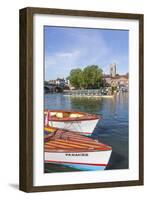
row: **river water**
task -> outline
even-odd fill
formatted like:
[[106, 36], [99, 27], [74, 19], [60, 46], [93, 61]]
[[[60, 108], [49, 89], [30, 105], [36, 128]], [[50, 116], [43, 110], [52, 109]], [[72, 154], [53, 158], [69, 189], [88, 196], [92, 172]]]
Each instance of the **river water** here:
[[[112, 98], [101, 98], [73, 97], [65, 96], [62, 94], [45, 94], [44, 105], [45, 109], [60, 109], [80, 111], [89, 113], [94, 114], [101, 114], [102, 118], [97, 125], [91, 137], [98, 140], [103, 143], [110, 145], [112, 148], [112, 152], [110, 160], [107, 169], [126, 169], [129, 167], [128, 152], [128, 140], [129, 136], [128, 125], [128, 93], [121, 93], [117, 95]], [[67, 167], [61, 165], [49, 164], [45, 164], [45, 173], [56, 172], [77, 171], [77, 170]]]

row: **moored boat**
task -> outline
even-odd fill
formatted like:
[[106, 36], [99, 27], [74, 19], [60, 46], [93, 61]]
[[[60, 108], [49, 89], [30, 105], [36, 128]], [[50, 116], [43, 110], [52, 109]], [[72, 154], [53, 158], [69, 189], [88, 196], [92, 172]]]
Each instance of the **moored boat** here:
[[99, 121], [101, 117], [100, 115], [95, 115], [82, 112], [71, 111], [57, 110], [46, 110], [44, 111], [45, 119], [45, 126], [50, 126], [52, 127], [64, 129], [81, 133], [81, 134], [89, 136], [91, 135], [96, 125]]
[[112, 149], [111, 147], [96, 140], [81, 135], [77, 133], [65, 130], [50, 128], [50, 132], [48, 135], [46, 131], [45, 138], [44, 148], [45, 156], [45, 163], [53, 163], [75, 168], [80, 170], [93, 171], [100, 170], [104, 170], [108, 164], [111, 155]]

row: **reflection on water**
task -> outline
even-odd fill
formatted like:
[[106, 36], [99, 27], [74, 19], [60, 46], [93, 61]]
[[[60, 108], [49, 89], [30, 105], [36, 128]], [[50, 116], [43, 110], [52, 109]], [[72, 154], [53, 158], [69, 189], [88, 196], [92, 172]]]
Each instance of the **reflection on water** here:
[[[127, 169], [129, 165], [128, 160], [128, 93], [122, 93], [117, 95], [113, 98], [103, 98], [71, 97], [65, 96], [62, 94], [45, 94], [44, 105], [45, 109], [59, 109], [72, 110], [86, 112], [93, 114], [101, 114], [102, 118], [96, 127], [91, 137], [95, 138], [102, 142], [111, 146], [113, 150], [109, 164], [107, 169]], [[45, 172], [61, 171], [57, 166], [49, 164], [45, 164]], [[69, 171], [73, 171], [73, 169], [69, 170], [71, 169], [62, 166], [62, 171]]]

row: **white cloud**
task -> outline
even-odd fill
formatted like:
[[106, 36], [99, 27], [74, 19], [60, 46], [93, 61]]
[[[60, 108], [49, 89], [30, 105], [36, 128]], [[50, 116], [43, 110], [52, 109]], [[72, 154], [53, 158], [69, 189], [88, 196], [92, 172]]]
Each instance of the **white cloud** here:
[[46, 69], [50, 68], [52, 66], [65, 66], [65, 67], [70, 64], [74, 64], [74, 63], [78, 58], [80, 56], [80, 52], [75, 50], [71, 52], [61, 52], [53, 54], [50, 54], [46, 56], [45, 61], [45, 65]]

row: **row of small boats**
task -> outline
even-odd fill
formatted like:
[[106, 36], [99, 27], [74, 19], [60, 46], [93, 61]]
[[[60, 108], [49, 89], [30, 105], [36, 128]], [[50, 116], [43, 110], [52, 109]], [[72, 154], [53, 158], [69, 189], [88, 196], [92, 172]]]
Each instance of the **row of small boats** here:
[[111, 147], [89, 137], [92, 133], [95, 127], [101, 118], [101, 115], [94, 115], [82, 112], [78, 112], [59, 110], [44, 110], [44, 145], [45, 159], [45, 163], [49, 163], [60, 164], [66, 166], [72, 167], [81, 170], [92, 171], [105, 169], [108, 164], [111, 155], [112, 149]]

